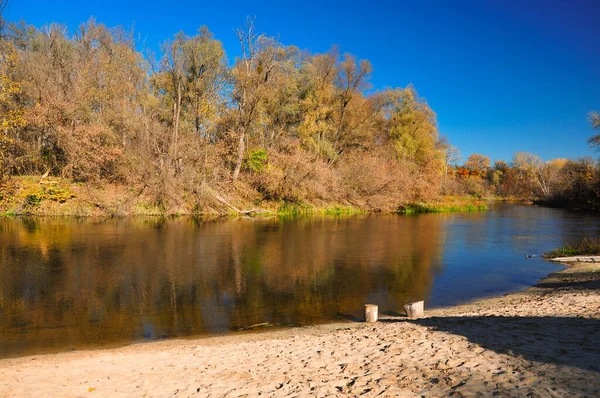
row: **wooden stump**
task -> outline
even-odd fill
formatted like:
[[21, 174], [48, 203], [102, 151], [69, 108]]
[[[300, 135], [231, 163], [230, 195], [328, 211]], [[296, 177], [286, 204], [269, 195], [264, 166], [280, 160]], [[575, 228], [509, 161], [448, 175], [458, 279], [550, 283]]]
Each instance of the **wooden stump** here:
[[424, 301], [417, 301], [419, 302], [415, 302], [404, 305], [404, 309], [406, 313], [407, 316], [411, 318], [415, 318], [422, 317], [424, 314]]
[[372, 323], [377, 322], [378, 318], [378, 306], [376, 305], [370, 304], [366, 304], [365, 307], [365, 319], [367, 323]]

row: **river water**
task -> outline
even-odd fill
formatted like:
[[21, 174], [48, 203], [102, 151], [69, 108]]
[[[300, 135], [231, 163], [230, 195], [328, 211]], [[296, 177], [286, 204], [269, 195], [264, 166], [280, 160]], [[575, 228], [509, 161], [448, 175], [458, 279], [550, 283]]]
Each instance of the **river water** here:
[[0, 357], [87, 348], [106, 347], [173, 337], [224, 334], [265, 322], [282, 326], [304, 325], [362, 318], [365, 303], [379, 304], [379, 312], [401, 312], [405, 302], [425, 299], [426, 307], [451, 305], [482, 297], [522, 290], [561, 267], [538, 258], [526, 259], [526, 255], [539, 255], [577, 237], [600, 235], [600, 217], [585, 214], [523, 205], [496, 204], [488, 212], [416, 215], [374, 215], [345, 218], [249, 219], [223, 220], [209, 222], [192, 219], [129, 218], [98, 221], [60, 218], [0, 218]]

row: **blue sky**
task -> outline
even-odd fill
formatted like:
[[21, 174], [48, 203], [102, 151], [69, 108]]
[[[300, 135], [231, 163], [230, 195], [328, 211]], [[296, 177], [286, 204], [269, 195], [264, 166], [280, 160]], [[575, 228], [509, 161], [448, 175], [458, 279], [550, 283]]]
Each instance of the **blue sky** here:
[[402, 87], [411, 83], [437, 113], [440, 132], [459, 148], [465, 158], [472, 153], [482, 153], [494, 159], [510, 160], [514, 152], [525, 151], [537, 154], [543, 158], [597, 156], [586, 144], [586, 139], [594, 133], [587, 120], [587, 112], [600, 108], [600, 0], [528, 1], [499, 0], [479, 1], [386, 1], [360, 2], [355, 0], [311, 2], [259, 1], [239, 1], [205, 2], [186, 0], [171, 1], [59, 0], [10, 0], [3, 16], [12, 21], [23, 20], [38, 27], [53, 22], [65, 23], [72, 29], [92, 16], [108, 26], [133, 26], [141, 41], [153, 49], [180, 30], [192, 35], [201, 25], [206, 25], [224, 45], [230, 60], [239, 52], [233, 29], [242, 26], [247, 16], [255, 16], [259, 31], [278, 38], [283, 44], [292, 44], [312, 52], [324, 52], [334, 45], [374, 64], [373, 82], [375, 88]]

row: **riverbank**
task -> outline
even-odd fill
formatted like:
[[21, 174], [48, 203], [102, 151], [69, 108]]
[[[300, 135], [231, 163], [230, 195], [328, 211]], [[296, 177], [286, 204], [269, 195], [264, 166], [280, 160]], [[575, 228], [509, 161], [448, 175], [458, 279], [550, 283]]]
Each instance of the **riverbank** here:
[[41, 176], [22, 176], [13, 178], [9, 184], [0, 187], [0, 216], [46, 216], [87, 217], [174, 216], [220, 217], [225, 216], [271, 216], [290, 217], [305, 215], [349, 216], [368, 213], [395, 213], [410, 214], [440, 212], [467, 212], [487, 210], [487, 201], [469, 196], [443, 196], [428, 202], [414, 202], [399, 204], [396, 208], [382, 209], [372, 206], [368, 203], [344, 201], [343, 203], [318, 201], [314, 203], [262, 200], [244, 185], [228, 184], [226, 194], [206, 187], [195, 196], [171, 198], [171, 204], [159, 203], [143, 189], [111, 184], [97, 186], [90, 184], [77, 183], [61, 178], [45, 178]]
[[426, 311], [426, 318], [410, 320], [402, 316], [386, 316], [376, 324], [342, 323], [196, 340], [172, 340], [107, 350], [81, 351], [0, 360], [0, 396], [172, 396], [283, 396], [287, 395], [442, 396], [490, 396], [598, 396], [600, 392], [600, 264], [576, 264], [551, 275], [526, 291], [449, 308]]

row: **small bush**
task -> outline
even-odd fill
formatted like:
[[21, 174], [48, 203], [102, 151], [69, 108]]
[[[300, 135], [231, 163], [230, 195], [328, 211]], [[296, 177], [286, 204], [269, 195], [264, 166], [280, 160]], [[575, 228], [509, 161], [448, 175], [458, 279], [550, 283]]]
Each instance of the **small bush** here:
[[48, 188], [42, 188], [42, 199], [45, 199], [61, 203], [65, 203], [67, 200], [76, 197], [73, 193], [67, 190], [63, 189], [59, 187], [52, 187]]
[[42, 199], [42, 196], [38, 194], [27, 194], [25, 198], [25, 205], [28, 206], [33, 207], [37, 206], [41, 203]]

